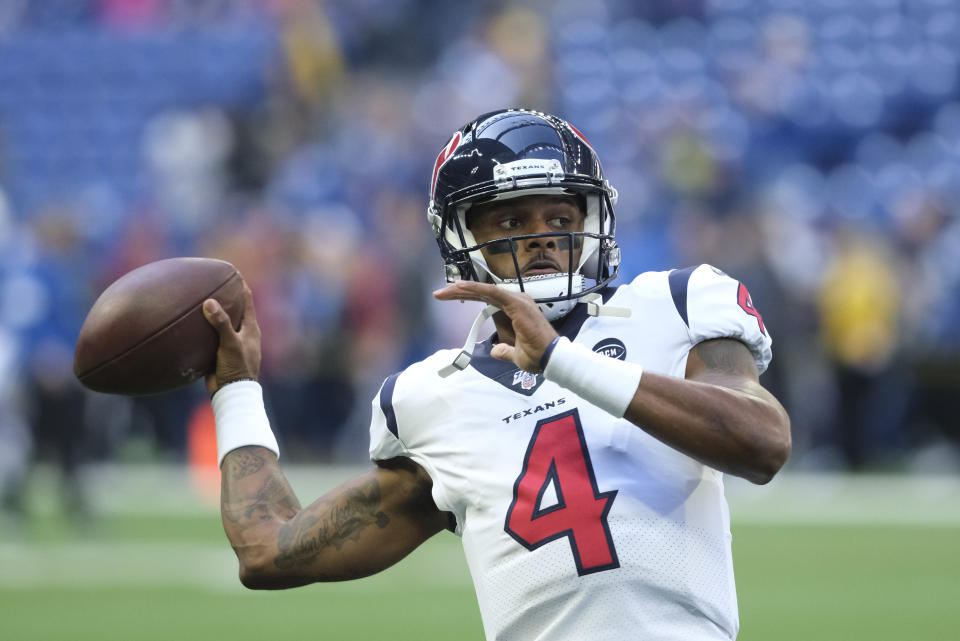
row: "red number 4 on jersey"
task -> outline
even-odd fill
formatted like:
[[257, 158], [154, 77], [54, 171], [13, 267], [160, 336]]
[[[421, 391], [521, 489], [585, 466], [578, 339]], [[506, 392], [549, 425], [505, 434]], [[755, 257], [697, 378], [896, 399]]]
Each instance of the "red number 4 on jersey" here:
[[756, 318], [760, 329], [763, 334], [766, 334], [766, 332], [762, 317], [753, 304], [749, 293], [746, 287], [740, 282], [738, 290], [738, 304], [746, 313]]
[[[514, 485], [513, 502], [507, 512], [505, 531], [526, 548], [532, 551], [549, 542], [565, 537], [569, 540], [579, 576], [616, 568], [619, 563], [606, 517], [618, 491], [599, 492], [577, 409], [538, 422], [527, 450], [522, 470]], [[541, 501], [552, 482], [558, 502], [550, 507], [540, 508]]]

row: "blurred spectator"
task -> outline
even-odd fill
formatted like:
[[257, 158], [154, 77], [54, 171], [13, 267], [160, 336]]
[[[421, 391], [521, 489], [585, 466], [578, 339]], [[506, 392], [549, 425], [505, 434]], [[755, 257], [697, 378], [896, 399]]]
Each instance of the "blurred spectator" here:
[[59, 470], [61, 493], [66, 514], [82, 520], [88, 515], [81, 467], [89, 458], [90, 432], [84, 420], [85, 392], [72, 374], [73, 349], [85, 311], [90, 272], [72, 211], [65, 207], [46, 210], [34, 221], [31, 230], [32, 248], [16, 268], [18, 275], [9, 281], [3, 306], [18, 309], [20, 315], [16, 320], [23, 348], [23, 389], [25, 396], [25, 414], [32, 430], [38, 458], [52, 461]]
[[145, 132], [144, 152], [154, 193], [153, 199], [159, 214], [177, 236], [195, 237], [198, 231], [210, 225], [221, 203], [225, 200], [227, 185], [227, 160], [234, 144], [230, 123], [222, 111], [209, 108], [188, 112], [167, 112], [159, 114], [148, 122]]
[[322, 110], [336, 93], [344, 72], [343, 64], [336, 31], [324, 12], [322, 3], [298, 1], [277, 2], [277, 8], [289, 79], [293, 93], [291, 105], [305, 109], [308, 119], [318, 119], [322, 117]]
[[912, 362], [910, 371], [911, 395], [910, 412], [906, 421], [911, 446], [922, 448], [938, 445], [947, 438], [956, 446], [960, 443], [960, 431], [956, 417], [960, 410], [960, 278], [957, 251], [960, 246], [960, 218], [948, 215], [945, 208], [939, 201], [920, 198], [902, 199], [897, 208], [897, 236], [902, 250], [909, 260], [904, 274], [905, 292], [903, 310], [907, 349]]
[[11, 308], [18, 303], [16, 294], [10, 290], [11, 274], [17, 270], [16, 261], [11, 259], [15, 253], [14, 249], [20, 240], [18, 226], [13, 222], [5, 194], [0, 189], [0, 513], [5, 513], [3, 520], [13, 519], [24, 512], [24, 489], [33, 447], [33, 437], [25, 416], [21, 373], [22, 349], [16, 333], [20, 328]]
[[34, 347], [27, 375], [28, 400], [29, 406], [27, 413], [41, 459], [53, 462], [59, 472], [60, 491], [66, 515], [78, 520], [87, 518], [88, 510], [82, 473], [82, 465], [89, 460], [89, 434], [84, 419], [85, 394], [72, 374], [72, 345], [48, 337]]
[[899, 378], [902, 369], [892, 367], [900, 345], [900, 308], [901, 294], [895, 258], [879, 239], [868, 237], [861, 232], [841, 227], [836, 231], [834, 256], [827, 268], [819, 295], [819, 304], [824, 346], [836, 372], [839, 405], [829, 434], [823, 435], [829, 442], [838, 444], [847, 464], [856, 468], [902, 445], [902, 435], [897, 433], [897, 425], [903, 420], [904, 388]]

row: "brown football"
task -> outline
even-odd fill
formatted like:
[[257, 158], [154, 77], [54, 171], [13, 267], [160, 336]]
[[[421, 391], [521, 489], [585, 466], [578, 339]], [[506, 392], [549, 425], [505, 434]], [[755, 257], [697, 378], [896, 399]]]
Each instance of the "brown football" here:
[[108, 287], [94, 303], [80, 331], [75, 352], [74, 373], [83, 385], [93, 390], [112, 394], [135, 395], [163, 393], [186, 385], [214, 371], [219, 337], [203, 316], [201, 306], [204, 299], [213, 298], [221, 302], [237, 329], [242, 318], [244, 305], [242, 276], [231, 263], [215, 259], [182, 257], [153, 262], [127, 273]]

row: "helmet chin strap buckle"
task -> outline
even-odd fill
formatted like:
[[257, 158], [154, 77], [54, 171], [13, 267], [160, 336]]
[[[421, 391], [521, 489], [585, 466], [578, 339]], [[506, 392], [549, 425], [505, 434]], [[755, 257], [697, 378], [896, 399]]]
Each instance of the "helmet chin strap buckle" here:
[[[450, 364], [438, 370], [438, 376], [446, 378], [455, 373], [464, 370], [469, 366], [480, 330], [484, 322], [500, 309], [492, 305], [487, 305], [478, 315], [473, 324], [462, 349]], [[580, 301], [587, 305], [587, 313], [593, 317], [604, 316], [627, 318], [631, 317], [631, 310], [623, 307], [609, 307], [602, 304], [602, 296], [596, 292], [582, 297]], [[577, 303], [576, 299], [572, 299], [573, 304]]]
[[445, 279], [447, 283], [453, 283], [462, 280], [462, 274], [460, 269], [457, 265], [448, 263], [444, 266], [445, 274]]
[[491, 305], [487, 305], [478, 315], [473, 324], [464, 345], [461, 351], [450, 364], [440, 369], [438, 373], [440, 377], [445, 378], [458, 371], [464, 370], [470, 363], [480, 329], [484, 322], [500, 309]]
[[460, 353], [451, 364], [443, 368], [438, 372], [441, 377], [445, 378], [457, 371], [465, 370], [472, 358], [472, 350], [468, 352], [465, 348]]
[[583, 301], [587, 306], [587, 314], [594, 317], [604, 316], [613, 317], [627, 318], [631, 317], [631, 310], [625, 307], [605, 306], [602, 302], [602, 296], [596, 292], [583, 297]]

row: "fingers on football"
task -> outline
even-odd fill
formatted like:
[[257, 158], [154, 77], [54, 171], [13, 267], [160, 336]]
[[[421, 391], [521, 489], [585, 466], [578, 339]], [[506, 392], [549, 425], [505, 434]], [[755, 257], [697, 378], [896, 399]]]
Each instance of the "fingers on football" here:
[[232, 326], [229, 317], [223, 308], [217, 300], [211, 298], [204, 301], [202, 309], [204, 315], [207, 320], [217, 331], [221, 336], [232, 333]]
[[252, 291], [246, 283], [244, 285], [244, 307], [243, 318], [241, 324], [241, 333], [254, 332], [259, 332], [259, 328], [257, 320]]

